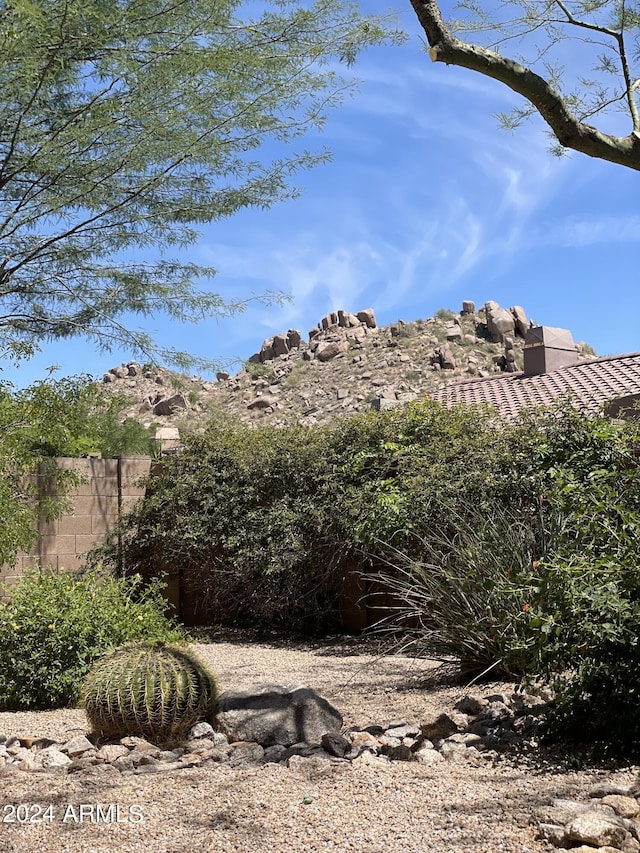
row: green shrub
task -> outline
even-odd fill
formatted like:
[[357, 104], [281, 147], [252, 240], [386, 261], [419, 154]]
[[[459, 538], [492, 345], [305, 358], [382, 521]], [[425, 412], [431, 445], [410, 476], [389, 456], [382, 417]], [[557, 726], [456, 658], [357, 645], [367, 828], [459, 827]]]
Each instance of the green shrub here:
[[[333, 622], [333, 578], [341, 558], [342, 520], [333, 517], [334, 510], [323, 490], [330, 487], [331, 462], [323, 453], [324, 433], [299, 427], [252, 429], [238, 423], [216, 420], [203, 436], [186, 436], [184, 452], [163, 462], [161, 470], [152, 478], [146, 499], [128, 520], [121, 539], [127, 568], [148, 576], [180, 566], [185, 599], [197, 602], [199, 619], [215, 624], [316, 630]], [[107, 555], [117, 564], [115, 554]]]
[[276, 378], [276, 374], [272, 367], [270, 367], [260, 362], [246, 361], [244, 364], [244, 369], [251, 379], [264, 379], [269, 382], [273, 382]]
[[452, 321], [452, 320], [460, 315], [457, 314], [450, 309], [440, 308], [435, 312], [434, 317], [440, 320]]
[[[339, 420], [326, 427], [253, 428], [216, 419], [202, 436], [186, 436], [184, 452], [163, 462], [162, 469], [151, 477], [146, 499], [126, 521], [121, 538], [126, 566], [138, 573], [168, 572], [180, 565], [185, 599], [198, 602], [201, 620], [212, 623], [318, 631], [339, 627], [337, 587], [345, 573], [372, 566], [388, 542], [414, 555], [419, 553], [421, 539], [443, 521], [436, 504], [461, 505], [461, 495], [483, 507], [500, 491], [496, 477], [487, 478], [487, 467], [507, 450], [502, 440], [495, 440], [490, 413], [461, 407], [449, 410], [427, 399], [390, 412], [372, 413]], [[105, 555], [117, 566], [117, 554]]]
[[124, 645], [99, 660], [85, 679], [81, 692], [81, 703], [85, 709], [93, 731], [99, 734], [118, 738], [128, 735], [142, 736], [155, 743], [175, 741], [183, 737], [196, 722], [212, 717], [217, 696], [216, 678], [195, 656], [184, 649], [159, 642], [139, 642]]
[[171, 624], [164, 614], [165, 603], [161, 595], [158, 581], [144, 588], [139, 577], [124, 579], [105, 576], [94, 570], [79, 576], [69, 573], [44, 570], [26, 572], [17, 583], [7, 590], [11, 600], [0, 606], [0, 710], [43, 709], [73, 705], [77, 702], [81, 683], [93, 662], [110, 650], [128, 641], [140, 639], [175, 641], [183, 638], [183, 632]]
[[598, 565], [590, 563], [552, 564], [542, 567], [539, 590], [528, 614], [533, 627], [539, 632], [539, 666], [534, 675], [552, 684], [556, 695], [554, 710], [548, 721], [548, 737], [553, 739], [559, 736], [586, 747], [597, 758], [623, 758], [636, 761], [640, 756], [640, 718], [638, 714], [640, 695], [640, 580], [635, 566], [632, 571], [612, 561]]

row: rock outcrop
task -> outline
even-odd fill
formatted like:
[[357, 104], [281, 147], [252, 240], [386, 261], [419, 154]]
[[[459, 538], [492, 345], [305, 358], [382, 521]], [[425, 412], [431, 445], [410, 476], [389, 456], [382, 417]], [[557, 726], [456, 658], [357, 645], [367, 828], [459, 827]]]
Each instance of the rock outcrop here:
[[[381, 411], [428, 395], [441, 385], [472, 377], [477, 378], [522, 370], [524, 337], [531, 323], [522, 307], [503, 308], [490, 301], [477, 311], [473, 302], [465, 300], [459, 313], [441, 310], [432, 318], [407, 322], [399, 320], [387, 326], [379, 326], [372, 308], [353, 312], [341, 309], [323, 316], [305, 339], [300, 331], [293, 328], [264, 340], [261, 348], [234, 374], [227, 370], [219, 370], [214, 381], [185, 376], [132, 362], [111, 369], [103, 378], [106, 388], [129, 399], [130, 405], [126, 413], [146, 425], [169, 426], [185, 431], [199, 430], [214, 411], [248, 423], [280, 425], [296, 421], [306, 425], [326, 423], [335, 418], [375, 409]], [[583, 345], [582, 358], [594, 355]]]

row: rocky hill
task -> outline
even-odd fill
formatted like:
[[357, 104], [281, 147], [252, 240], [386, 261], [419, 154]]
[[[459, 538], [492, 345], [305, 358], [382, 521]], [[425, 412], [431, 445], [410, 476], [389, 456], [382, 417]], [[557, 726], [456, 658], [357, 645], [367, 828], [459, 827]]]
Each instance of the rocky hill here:
[[[522, 369], [524, 337], [532, 324], [521, 306], [505, 309], [489, 301], [477, 311], [473, 303], [465, 300], [459, 313], [442, 309], [429, 319], [378, 326], [372, 308], [354, 313], [342, 311], [324, 316], [305, 338], [299, 330], [291, 330], [268, 339], [234, 376], [221, 372], [213, 382], [131, 362], [110, 370], [102, 379], [109, 389], [130, 401], [125, 415], [136, 418], [147, 426], [178, 428], [182, 431], [200, 428], [213, 413], [222, 413], [249, 423], [282, 425], [296, 420], [304, 424], [323, 424], [338, 416], [386, 408], [428, 394], [443, 384]], [[593, 357], [594, 351], [585, 344], [578, 344], [579, 359]], [[172, 429], [163, 430], [166, 439], [174, 434]]]

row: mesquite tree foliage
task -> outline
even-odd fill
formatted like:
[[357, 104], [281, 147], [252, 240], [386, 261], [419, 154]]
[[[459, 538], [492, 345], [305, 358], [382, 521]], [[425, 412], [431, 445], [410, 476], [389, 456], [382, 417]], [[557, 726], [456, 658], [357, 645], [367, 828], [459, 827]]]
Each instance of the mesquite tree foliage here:
[[[154, 348], [147, 334], [127, 328], [130, 317], [162, 313], [183, 322], [242, 310], [247, 300], [229, 303], [207, 289], [214, 270], [187, 260], [184, 251], [197, 237], [199, 227], [248, 207], [264, 208], [296, 194], [289, 182], [293, 173], [326, 160], [326, 152], [292, 151], [291, 142], [322, 123], [326, 110], [340, 101], [348, 85], [334, 71], [340, 62], [353, 62], [361, 48], [394, 37], [381, 18], [363, 19], [346, 0], [319, 0], [306, 6], [297, 0], [266, 0], [252, 21], [235, 0], [0, 0], [0, 353], [29, 354], [41, 340], [83, 335], [102, 348], [124, 342], [133, 352], [156, 352], [175, 362], [188, 363], [184, 354]], [[269, 155], [256, 153], [268, 141]]]
[[[640, 83], [640, 5], [633, 0], [510, 0], [504, 4], [464, 0], [458, 5], [462, 18], [447, 25], [436, 0], [410, 0], [426, 36], [432, 61], [461, 66], [499, 81], [529, 102], [500, 117], [505, 126], [513, 128], [536, 111], [545, 121], [555, 137], [559, 151], [567, 148], [640, 171], [640, 104], [638, 98]], [[471, 40], [464, 40], [455, 33], [466, 34]], [[614, 116], [622, 111], [624, 118]]]

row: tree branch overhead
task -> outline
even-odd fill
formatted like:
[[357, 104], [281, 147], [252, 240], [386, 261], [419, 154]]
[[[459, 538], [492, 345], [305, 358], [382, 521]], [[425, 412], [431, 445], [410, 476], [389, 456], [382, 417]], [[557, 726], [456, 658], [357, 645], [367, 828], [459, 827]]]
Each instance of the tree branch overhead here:
[[[429, 56], [432, 61], [462, 67], [498, 81], [527, 100], [544, 120], [562, 146], [590, 156], [640, 171], [640, 134], [637, 124], [637, 111], [635, 87], [627, 85], [629, 110], [633, 128], [627, 136], [618, 136], [606, 133], [578, 118], [565, 98], [549, 80], [530, 68], [487, 47], [467, 42], [455, 35], [443, 17], [438, 3], [433, 0], [411, 0], [411, 4], [426, 35], [429, 46]], [[630, 81], [626, 66], [626, 56], [623, 38], [606, 26], [592, 26], [604, 35], [610, 35], [621, 45], [620, 50], [625, 79]], [[576, 26], [585, 26], [582, 22], [567, 21]]]

